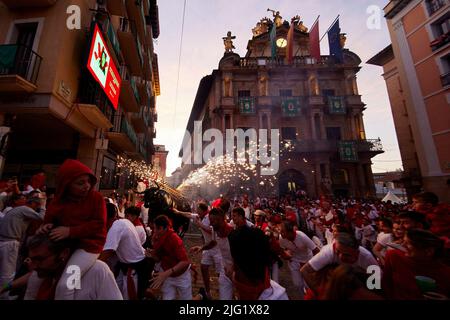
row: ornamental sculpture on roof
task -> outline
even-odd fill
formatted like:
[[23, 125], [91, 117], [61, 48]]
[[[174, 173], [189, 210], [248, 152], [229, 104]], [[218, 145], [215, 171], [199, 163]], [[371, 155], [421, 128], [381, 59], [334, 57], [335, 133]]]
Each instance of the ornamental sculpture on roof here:
[[[254, 38], [265, 33], [269, 32], [274, 22], [278, 28], [284, 24], [289, 25], [287, 21], [283, 21], [282, 17], [278, 11], [267, 9], [268, 11], [272, 12], [274, 17], [274, 21], [267, 17], [262, 18], [256, 25], [252, 30]], [[306, 33], [308, 32], [308, 28], [304, 26], [303, 22], [298, 14], [291, 19], [291, 23], [293, 23], [296, 30]]]
[[274, 22], [276, 26], [276, 27], [280, 27], [283, 23], [283, 20], [281, 16], [279, 11], [272, 10], [268, 8], [267, 11], [272, 12], [274, 18]]
[[269, 31], [269, 27], [272, 22], [269, 18], [266, 17], [262, 19], [257, 23], [256, 27], [252, 29], [253, 35], [255, 37], [265, 33]]
[[236, 36], [232, 36], [232, 35], [231, 31], [228, 31], [227, 36], [223, 38], [225, 49], [225, 53], [232, 53], [235, 48], [233, 44], [233, 39], [236, 39]]
[[301, 19], [299, 15], [297, 15], [291, 19], [291, 23], [294, 23], [295, 28], [300, 31], [303, 32], [308, 32], [308, 28], [303, 25], [303, 21], [301, 21]]

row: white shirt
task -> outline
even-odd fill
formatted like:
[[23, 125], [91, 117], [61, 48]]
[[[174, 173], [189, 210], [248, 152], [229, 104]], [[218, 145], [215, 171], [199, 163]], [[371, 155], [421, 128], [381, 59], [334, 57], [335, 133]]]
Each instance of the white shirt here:
[[387, 233], [381, 232], [382, 233], [378, 234], [377, 241], [383, 248], [381, 251], [381, 252], [382, 257], [384, 257], [388, 246], [388, 243], [390, 243], [393, 241], [393, 237], [391, 233]]
[[199, 228], [201, 232], [203, 237], [206, 244], [212, 241], [214, 231], [211, 225], [210, 226], [209, 214], [206, 214], [201, 221], [201, 223], [204, 227], [209, 228], [211, 232], [210, 233], [206, 232], [203, 228]]
[[[321, 251], [312, 258], [309, 263], [314, 270], [318, 271], [324, 268], [325, 266], [333, 264], [338, 264], [339, 260], [337, 254], [334, 252], [332, 244], [323, 247]], [[353, 265], [361, 268], [366, 271], [368, 266], [374, 265], [378, 265], [378, 262], [376, 260], [368, 250], [360, 246], [359, 249], [359, 254], [358, 259]]]
[[291, 251], [292, 257], [292, 261], [295, 262], [305, 263], [310, 260], [313, 256], [312, 250], [316, 249], [317, 247], [316, 245], [307, 235], [300, 231], [296, 231], [296, 236], [293, 242], [289, 240], [281, 237], [280, 241], [280, 245], [283, 249]]
[[367, 225], [362, 228], [363, 230], [363, 238], [367, 239], [368, 240], [373, 242], [376, 241], [377, 237], [376, 231], [375, 230], [371, 225]]
[[387, 243], [391, 242], [393, 240], [392, 235], [393, 234], [389, 233], [380, 232], [377, 237], [377, 242], [381, 244], [384, 247], [386, 247]]
[[[118, 287], [113, 274], [108, 266], [102, 261], [96, 260], [95, 264], [82, 275], [80, 282], [80, 289], [76, 289], [74, 292], [74, 300], [124, 300]], [[37, 294], [41, 284], [42, 284], [42, 279], [40, 279], [34, 270], [28, 281], [27, 288], [24, 299], [27, 300], [35, 300]], [[60, 300], [60, 297], [55, 296], [55, 300]]]
[[376, 210], [371, 210], [368, 215], [367, 215], [369, 219], [374, 220], [379, 217], [379, 216]]
[[271, 284], [270, 288], [265, 289], [262, 293], [258, 299], [259, 300], [289, 300], [289, 299], [286, 293], [286, 289], [273, 280], [270, 280], [270, 284]]
[[145, 259], [145, 251], [141, 244], [136, 228], [128, 219], [117, 219], [112, 225], [107, 234], [106, 241], [103, 250], [113, 250], [115, 251], [120, 262], [125, 263], [135, 263]]
[[333, 233], [327, 228], [325, 231], [325, 236], [327, 243], [327, 244], [331, 244], [333, 242], [334, 238]]
[[135, 226], [136, 228], [137, 233], [142, 246], [145, 243], [147, 236], [146, 232], [143, 226]]
[[143, 206], [142, 204], [140, 213], [140, 217], [142, 220], [144, 225], [147, 226], [148, 224], [148, 216], [149, 208], [145, 208], [144, 204]]
[[216, 232], [215, 231], [215, 236], [217, 244], [218, 249], [219, 248], [222, 258], [225, 267], [226, 266], [231, 267], [233, 264], [233, 260], [230, 249], [228, 237], [226, 237], [222, 238], [218, 236]]
[[241, 207], [244, 209], [246, 219], [249, 220], [251, 219], [251, 213], [250, 206], [246, 206], [248, 207], [243, 208], [245, 207]]

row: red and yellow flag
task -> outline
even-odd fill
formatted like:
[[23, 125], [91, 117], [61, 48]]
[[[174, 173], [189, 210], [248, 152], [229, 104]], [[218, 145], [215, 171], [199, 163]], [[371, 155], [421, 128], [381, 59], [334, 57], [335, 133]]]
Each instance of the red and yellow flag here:
[[310, 42], [310, 56], [316, 59], [316, 61], [319, 61], [321, 56], [320, 48], [319, 21], [318, 19], [311, 29], [309, 34]]
[[291, 22], [290, 28], [287, 35], [287, 47], [286, 60], [288, 64], [292, 64], [293, 62], [293, 58], [294, 40], [294, 24], [295, 23]]

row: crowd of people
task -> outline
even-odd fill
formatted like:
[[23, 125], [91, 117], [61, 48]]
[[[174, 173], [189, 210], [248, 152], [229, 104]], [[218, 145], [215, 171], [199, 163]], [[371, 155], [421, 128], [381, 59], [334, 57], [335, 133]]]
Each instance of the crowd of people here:
[[[3, 207], [0, 218], [0, 299], [51, 300], [142, 300], [146, 299], [185, 300], [214, 299], [211, 288], [211, 273], [218, 274], [219, 300], [289, 300], [288, 292], [280, 283], [280, 268], [288, 268], [297, 298], [313, 300], [363, 300], [450, 299], [450, 212], [448, 204], [441, 203], [435, 194], [428, 192], [417, 193], [410, 204], [384, 203], [378, 200], [340, 199], [323, 196], [318, 199], [309, 199], [304, 192], [280, 197], [250, 197], [245, 194], [229, 199], [221, 197], [212, 201], [200, 200], [193, 203], [190, 213], [173, 207], [173, 213], [189, 218], [203, 238], [203, 245], [188, 249], [167, 215], [156, 213], [156, 219], [148, 219], [152, 208], [145, 208], [142, 200], [129, 203], [125, 197], [110, 196], [106, 197], [95, 190], [97, 179], [88, 167], [75, 160], [68, 160], [59, 168], [54, 196], [45, 191], [45, 176], [40, 172], [21, 192], [14, 178], [1, 187]], [[193, 265], [194, 255], [201, 255], [200, 269], [203, 286], [198, 294], [193, 294], [193, 282], [199, 268]]]

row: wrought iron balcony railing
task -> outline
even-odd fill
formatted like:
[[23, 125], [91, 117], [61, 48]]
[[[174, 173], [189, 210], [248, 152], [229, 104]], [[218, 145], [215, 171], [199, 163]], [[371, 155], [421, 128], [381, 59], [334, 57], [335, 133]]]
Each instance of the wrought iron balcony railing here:
[[26, 46], [18, 44], [7, 44], [5, 45], [0, 45], [0, 75], [17, 75], [23, 78], [33, 84], [36, 84], [37, 79], [42, 61], [42, 57], [30, 48]]

